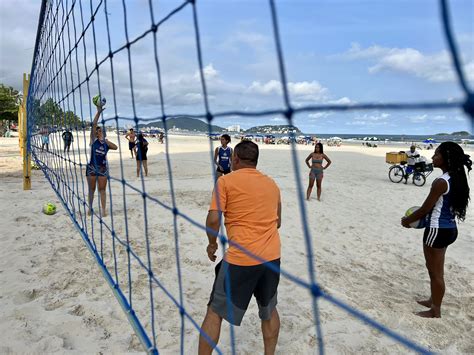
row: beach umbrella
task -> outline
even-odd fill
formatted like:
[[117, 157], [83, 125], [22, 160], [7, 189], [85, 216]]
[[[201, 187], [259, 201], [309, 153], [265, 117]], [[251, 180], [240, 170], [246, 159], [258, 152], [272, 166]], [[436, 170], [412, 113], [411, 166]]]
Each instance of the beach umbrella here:
[[438, 142], [434, 139], [430, 138], [428, 139], [426, 139], [422, 142], [425, 143], [436, 143]]

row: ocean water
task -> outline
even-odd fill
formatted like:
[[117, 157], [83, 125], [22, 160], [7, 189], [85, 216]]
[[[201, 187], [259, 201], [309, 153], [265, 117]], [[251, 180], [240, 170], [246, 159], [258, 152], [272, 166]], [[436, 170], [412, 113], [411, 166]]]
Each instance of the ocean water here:
[[408, 143], [415, 142], [420, 143], [427, 139], [434, 139], [438, 143], [449, 141], [453, 141], [459, 143], [461, 143], [463, 139], [469, 139], [468, 144], [474, 144], [474, 135], [466, 136], [460, 136], [446, 135], [440, 136], [436, 135], [432, 136], [424, 135], [391, 135], [381, 134], [377, 135], [371, 134], [363, 135], [365, 134], [307, 134], [313, 136], [320, 138], [325, 139], [333, 137], [339, 137], [344, 140], [362, 141], [366, 138], [370, 138], [375, 137], [380, 141], [384, 141]]

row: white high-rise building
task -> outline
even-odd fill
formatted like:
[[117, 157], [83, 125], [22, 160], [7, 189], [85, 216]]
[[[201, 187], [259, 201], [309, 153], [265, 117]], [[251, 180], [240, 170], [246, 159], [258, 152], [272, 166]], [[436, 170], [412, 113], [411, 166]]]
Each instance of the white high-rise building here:
[[228, 131], [235, 132], [240, 132], [241, 128], [240, 129], [240, 125], [230, 125], [232, 126], [228, 126], [227, 129]]

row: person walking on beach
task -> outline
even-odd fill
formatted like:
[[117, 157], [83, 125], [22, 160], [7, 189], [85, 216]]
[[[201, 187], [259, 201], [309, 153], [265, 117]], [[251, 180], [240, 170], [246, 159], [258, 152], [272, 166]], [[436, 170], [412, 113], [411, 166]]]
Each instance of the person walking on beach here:
[[97, 111], [92, 123], [90, 142], [91, 149], [90, 160], [86, 168], [86, 175], [89, 189], [88, 193], [89, 209], [88, 215], [91, 215], [93, 207], [93, 202], [97, 184], [98, 186], [100, 197], [100, 206], [102, 210], [102, 217], [107, 216], [106, 207], [106, 191], [108, 171], [107, 154], [109, 149], [116, 150], [117, 146], [113, 143], [107, 140], [101, 126], [97, 125], [101, 112], [105, 109], [101, 105], [97, 105]]
[[228, 145], [231, 141], [231, 137], [227, 134], [223, 134], [220, 139], [221, 143], [221, 146], [216, 148], [214, 154], [214, 161], [217, 166], [216, 175], [217, 179], [218, 178], [223, 175], [229, 174], [232, 170], [232, 156], [233, 152], [232, 148]]
[[133, 160], [134, 156], [134, 152], [136, 137], [136, 135], [132, 127], [129, 131], [125, 136], [125, 137], [129, 142], [129, 149], [131, 153], [131, 157]]
[[62, 137], [64, 144], [64, 153], [66, 153], [66, 149], [69, 154], [70, 147], [72, 142], [74, 141], [73, 136], [73, 135], [69, 129], [68, 127], [64, 133], [63, 131]]
[[408, 228], [410, 223], [425, 218], [427, 222], [423, 239], [423, 251], [430, 279], [431, 295], [430, 299], [417, 301], [421, 305], [430, 309], [416, 314], [422, 317], [435, 318], [441, 317], [441, 305], [445, 291], [444, 272], [444, 264], [447, 247], [456, 240], [458, 232], [455, 218], [462, 222], [465, 218], [469, 197], [470, 192], [464, 167], [470, 172], [472, 166], [472, 162], [459, 145], [453, 142], [444, 142], [436, 149], [432, 158], [434, 167], [440, 168], [443, 174], [433, 182], [431, 189], [422, 206], [411, 215], [401, 219], [402, 226]]
[[137, 166], [136, 170], [137, 176], [138, 178], [140, 175], [140, 165], [143, 165], [145, 176], [148, 176], [147, 157], [148, 145], [148, 141], [144, 138], [143, 133], [139, 133], [137, 141], [135, 147], [135, 153]]
[[42, 142], [41, 151], [43, 151], [45, 146], [46, 146], [46, 150], [49, 151], [49, 131], [48, 127], [45, 126], [41, 131], [41, 136]]
[[[323, 153], [323, 144], [319, 142], [315, 144], [314, 152], [310, 153], [305, 162], [309, 169], [310, 167], [309, 179], [309, 183], [306, 196], [309, 201], [315, 180], [317, 185], [317, 200], [320, 201], [322, 189], [322, 182], [324, 174], [323, 171], [331, 165], [331, 161], [326, 154]], [[326, 164], [323, 168], [323, 161], [326, 160]], [[312, 163], [310, 166], [310, 160]]]
[[[221, 214], [224, 213], [226, 230], [230, 244], [223, 260], [215, 268], [216, 275], [202, 329], [214, 343], [209, 344], [205, 337], [201, 335], [199, 339], [199, 355], [211, 354], [219, 339], [222, 319], [239, 326], [253, 294], [257, 300], [261, 322], [265, 354], [274, 354], [278, 338], [280, 326], [279, 316], [276, 308], [280, 269], [280, 240], [278, 229], [281, 223], [281, 213], [280, 190], [273, 180], [256, 169], [259, 153], [258, 145], [250, 141], [243, 141], [236, 145], [232, 161], [233, 173], [223, 176], [217, 180], [206, 221], [208, 241], [207, 254], [211, 261], [215, 262], [218, 246], [216, 236], [220, 228]], [[238, 248], [236, 244], [248, 251], [251, 255]], [[226, 293], [230, 287], [230, 294]]]

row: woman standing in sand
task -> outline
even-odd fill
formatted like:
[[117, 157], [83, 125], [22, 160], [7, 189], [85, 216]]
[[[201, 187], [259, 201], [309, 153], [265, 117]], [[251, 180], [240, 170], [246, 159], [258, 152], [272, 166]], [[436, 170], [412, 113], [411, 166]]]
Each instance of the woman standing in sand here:
[[140, 175], [140, 166], [143, 165], [145, 176], [148, 176], [147, 156], [148, 146], [148, 142], [144, 137], [143, 133], [139, 133], [138, 136], [137, 141], [134, 148], [135, 149], [136, 163], [137, 165], [136, 169], [137, 177], [141, 176]]
[[[307, 200], [309, 200], [314, 185], [315, 179], [317, 184], [317, 200], [320, 201], [321, 193], [322, 189], [323, 171], [329, 167], [332, 161], [323, 152], [323, 144], [319, 142], [315, 144], [314, 152], [309, 154], [305, 161], [306, 165], [311, 169], [309, 175], [309, 184], [307, 190]], [[323, 161], [326, 160], [326, 164], [323, 168]], [[310, 166], [309, 161], [311, 160], [312, 164]]]
[[216, 173], [216, 177], [218, 178], [223, 175], [229, 174], [232, 170], [232, 165], [231, 167], [233, 152], [232, 148], [228, 145], [231, 141], [231, 137], [227, 134], [223, 134], [220, 139], [221, 146], [216, 148], [214, 154], [214, 161], [217, 166]]
[[442, 169], [443, 175], [434, 181], [429, 194], [421, 207], [409, 216], [401, 219], [402, 226], [409, 228], [409, 224], [425, 217], [427, 221], [423, 239], [423, 249], [431, 285], [431, 297], [427, 300], [421, 300], [417, 303], [431, 309], [416, 314], [422, 317], [437, 318], [441, 317], [441, 304], [445, 292], [444, 273], [444, 263], [447, 247], [455, 241], [458, 233], [455, 218], [461, 221], [465, 220], [466, 210], [468, 205], [470, 192], [464, 167], [471, 171], [472, 162], [459, 145], [452, 142], [443, 142], [436, 150], [432, 158], [434, 167]]
[[98, 187], [100, 196], [100, 204], [102, 211], [102, 216], [106, 216], [106, 191], [108, 171], [107, 158], [108, 149], [116, 150], [117, 146], [106, 139], [102, 127], [96, 126], [101, 113], [104, 109], [101, 105], [97, 105], [97, 111], [92, 124], [90, 139], [91, 152], [90, 157], [90, 161], [86, 168], [86, 175], [89, 189], [88, 193], [89, 207], [88, 215], [91, 215], [96, 186], [98, 183]]

